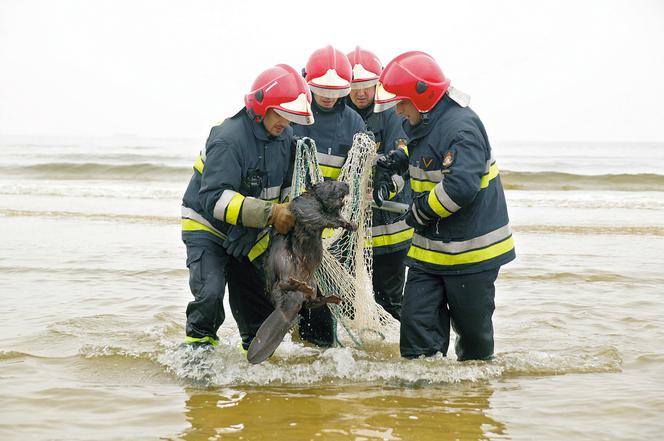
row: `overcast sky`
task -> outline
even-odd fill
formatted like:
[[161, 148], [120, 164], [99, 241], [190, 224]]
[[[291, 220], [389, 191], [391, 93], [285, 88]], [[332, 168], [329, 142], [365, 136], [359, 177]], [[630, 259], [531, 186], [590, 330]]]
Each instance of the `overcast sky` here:
[[75, 135], [206, 136], [210, 126], [243, 107], [243, 96], [259, 72], [277, 63], [288, 63], [300, 71], [312, 51], [329, 44], [349, 53], [357, 44], [375, 52], [385, 64], [397, 54], [410, 50], [422, 50], [434, 56], [454, 85], [472, 96], [471, 106], [481, 115], [491, 138], [500, 141], [529, 140], [664, 141], [664, 1], [429, 1], [259, 1], [255, 0], [217, 1], [60, 1], [0, 0], [0, 134]]

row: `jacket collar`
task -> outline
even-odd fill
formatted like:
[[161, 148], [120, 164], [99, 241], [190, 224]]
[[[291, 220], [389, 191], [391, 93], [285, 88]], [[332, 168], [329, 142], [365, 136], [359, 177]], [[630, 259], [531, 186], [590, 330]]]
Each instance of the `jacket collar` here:
[[242, 109], [241, 111], [237, 113], [234, 117], [244, 117], [246, 121], [250, 126], [255, 137], [260, 140], [265, 141], [282, 140], [287, 130], [284, 130], [279, 136], [275, 137], [269, 134], [265, 128], [262, 122], [257, 120], [250, 112], [246, 111], [246, 109]]
[[364, 121], [367, 121], [370, 116], [374, 113], [374, 103], [370, 104], [370, 105], [363, 109], [360, 109], [356, 107], [352, 101], [349, 96], [345, 98], [347, 99], [345, 104], [350, 108], [355, 111], [361, 116]]
[[345, 99], [339, 98], [335, 104], [331, 109], [327, 109], [320, 107], [313, 98], [311, 104], [314, 114], [328, 114], [340, 112], [344, 111], [345, 103]]
[[424, 137], [429, 134], [435, 125], [449, 109], [457, 104], [448, 97], [447, 92], [428, 114], [425, 118], [429, 119], [425, 122], [424, 120], [414, 127], [410, 125], [407, 120], [403, 120], [403, 128], [409, 140], [416, 140]]

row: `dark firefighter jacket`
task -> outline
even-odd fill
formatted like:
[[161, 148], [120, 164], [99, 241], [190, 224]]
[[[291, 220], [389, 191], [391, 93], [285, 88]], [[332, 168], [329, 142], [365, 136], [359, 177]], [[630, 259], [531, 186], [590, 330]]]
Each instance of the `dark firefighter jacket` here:
[[[279, 137], [271, 137], [261, 122], [256, 121], [243, 109], [237, 114], [212, 128], [205, 147], [195, 161], [193, 174], [183, 198], [182, 209], [182, 224], [183, 236], [189, 234], [206, 235], [221, 243], [225, 238], [231, 224], [262, 229], [266, 227], [271, 213], [271, 204], [285, 200], [289, 193], [292, 174], [292, 154], [291, 150], [292, 128], [288, 127]], [[248, 255], [252, 261], [266, 249], [269, 238], [268, 229], [258, 235], [257, 243]]]
[[478, 272], [498, 267], [514, 259], [515, 253], [502, 184], [484, 127], [478, 116], [469, 107], [461, 107], [446, 94], [428, 114], [428, 121], [424, 121], [416, 126], [410, 126], [406, 120], [403, 126], [408, 138], [410, 180], [414, 199], [425, 192], [427, 204], [437, 216], [427, 228], [414, 234], [406, 264], [430, 272], [442, 274], [460, 274]]
[[315, 121], [313, 125], [293, 125], [293, 131], [296, 136], [312, 138], [315, 142], [318, 154], [318, 160], [323, 176], [327, 179], [337, 179], [353, 142], [353, 138], [356, 133], [365, 131], [365, 125], [362, 119], [356, 112], [345, 105], [344, 100], [339, 99], [333, 108], [328, 110], [318, 106], [314, 99], [311, 103]]

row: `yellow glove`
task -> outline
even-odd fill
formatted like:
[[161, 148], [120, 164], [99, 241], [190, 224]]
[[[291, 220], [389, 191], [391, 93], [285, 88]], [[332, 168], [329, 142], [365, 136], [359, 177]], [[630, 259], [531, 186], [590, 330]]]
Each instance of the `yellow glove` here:
[[283, 203], [281, 204], [273, 204], [272, 208], [272, 212], [268, 222], [271, 225], [281, 234], [285, 235], [292, 229], [295, 223], [295, 217], [289, 209], [289, 203]]

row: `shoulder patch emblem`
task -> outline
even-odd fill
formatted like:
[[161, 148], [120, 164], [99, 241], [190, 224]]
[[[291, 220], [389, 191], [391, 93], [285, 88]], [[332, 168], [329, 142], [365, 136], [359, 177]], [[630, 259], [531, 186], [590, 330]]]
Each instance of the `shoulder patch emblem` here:
[[454, 158], [452, 152], [453, 151], [447, 151], [443, 158], [443, 159], [442, 163], [443, 167], [447, 167], [451, 166], [454, 160]]
[[427, 160], [428, 159], [424, 158], [422, 159], [425, 166], [427, 169], [430, 166], [433, 160], [432, 158]]

